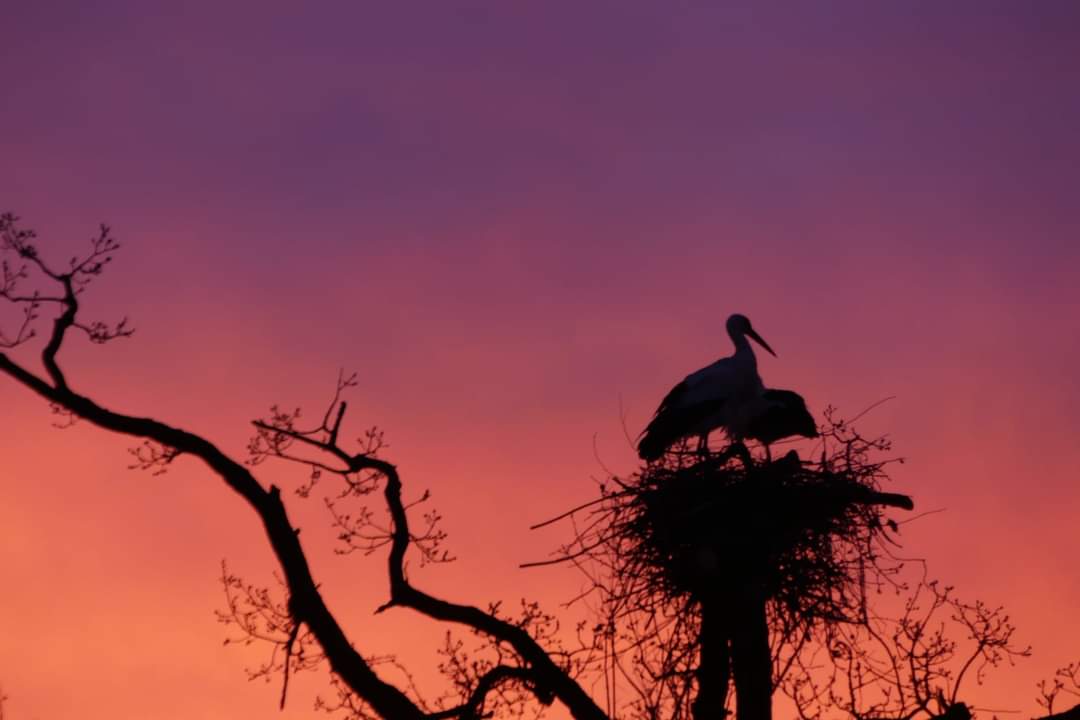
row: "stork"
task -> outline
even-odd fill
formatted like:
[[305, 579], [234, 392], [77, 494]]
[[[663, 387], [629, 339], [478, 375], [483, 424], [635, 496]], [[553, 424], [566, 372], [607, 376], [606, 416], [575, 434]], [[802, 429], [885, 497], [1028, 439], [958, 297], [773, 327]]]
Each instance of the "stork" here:
[[757, 400], [749, 404], [748, 411], [730, 432], [740, 438], [757, 440], [764, 445], [767, 457], [772, 458], [768, 446], [781, 439], [798, 435], [807, 438], [815, 438], [819, 436], [815, 421], [807, 409], [804, 399], [794, 391], [766, 388]]
[[760, 337], [744, 315], [734, 314], [727, 319], [726, 329], [735, 347], [734, 354], [719, 360], [689, 375], [666, 395], [640, 438], [638, 449], [639, 456], [647, 462], [655, 461], [674, 443], [684, 438], [695, 435], [700, 436], [700, 448], [705, 449], [708, 433], [722, 427], [735, 439], [739, 430], [733, 431], [733, 424], [741, 425], [752, 405], [759, 401], [765, 389], [757, 370], [756, 358], [747, 338], [753, 339], [772, 355], [777, 356], [764, 339]]

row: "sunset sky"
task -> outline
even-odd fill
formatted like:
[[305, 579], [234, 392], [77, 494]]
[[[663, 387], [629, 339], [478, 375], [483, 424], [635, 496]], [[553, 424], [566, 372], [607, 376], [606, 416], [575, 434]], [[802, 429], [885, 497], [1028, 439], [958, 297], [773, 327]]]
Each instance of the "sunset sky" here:
[[[528, 526], [596, 496], [596, 479], [638, 468], [630, 443], [674, 381], [731, 350], [722, 325], [730, 312], [745, 312], [780, 357], [758, 354], [765, 384], [800, 391], [817, 417], [830, 403], [849, 416], [885, 397], [896, 396], [860, 421], [867, 433], [888, 433], [904, 458], [889, 489], [913, 495], [917, 511], [944, 510], [904, 526], [905, 550], [965, 597], [1005, 605], [1035, 656], [968, 696], [980, 707], [1035, 714], [1035, 682], [1080, 656], [1080, 378], [1080, 5], [1068, 0], [874, 3], [404, 2], [83, 2], [36, 1], [5, 6], [0, 54], [0, 206], [40, 232], [42, 252], [65, 262], [105, 220], [125, 247], [83, 301], [90, 317], [132, 317], [136, 337], [97, 348], [74, 338], [61, 358], [73, 387], [110, 407], [182, 425], [242, 459], [251, 424], [274, 403], [321, 412], [340, 367], [358, 372], [349, 433], [379, 424], [410, 495], [431, 489], [458, 562], [411, 572], [416, 584], [465, 603], [534, 598], [557, 610], [584, 582], [572, 569], [518, 569], [569, 539], [567, 525], [530, 532]], [[182, 459], [163, 477], [128, 470], [131, 441], [85, 425], [57, 431], [47, 405], [3, 375], [0, 383], [0, 679], [10, 720], [307, 718], [325, 675], [297, 678], [286, 712], [277, 713], [280, 684], [246, 683], [244, 672], [263, 652], [222, 646], [220, 561], [256, 584], [271, 584], [274, 561], [255, 514], [197, 461]], [[321, 501], [288, 500], [329, 603], [365, 654], [402, 651], [433, 696], [438, 688], [431, 651], [446, 628], [401, 611], [371, 615], [388, 596], [383, 557], [336, 557]], [[267, 465], [258, 477], [293, 488], [304, 473]], [[34, 349], [12, 354], [37, 369]]]

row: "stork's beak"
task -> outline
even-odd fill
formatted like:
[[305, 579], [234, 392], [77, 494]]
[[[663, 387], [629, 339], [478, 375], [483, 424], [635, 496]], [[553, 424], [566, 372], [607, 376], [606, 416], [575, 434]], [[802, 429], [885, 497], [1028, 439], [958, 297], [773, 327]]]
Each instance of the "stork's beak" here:
[[772, 349], [765, 340], [758, 335], [752, 328], [748, 328], [746, 332], [747, 336], [754, 340], [766, 350], [775, 357], [777, 357], [776, 353]]

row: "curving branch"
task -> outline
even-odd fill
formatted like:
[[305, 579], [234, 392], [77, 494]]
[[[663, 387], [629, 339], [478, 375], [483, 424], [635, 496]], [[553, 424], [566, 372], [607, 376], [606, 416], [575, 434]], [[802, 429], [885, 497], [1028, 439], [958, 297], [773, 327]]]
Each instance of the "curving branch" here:
[[[337, 444], [337, 435], [345, 411], [343, 402], [334, 414], [328, 410], [321, 427], [307, 431], [297, 429], [294, 424], [297, 415], [274, 411], [274, 420], [253, 422], [259, 434], [250, 446], [256, 458], [272, 456], [334, 472], [344, 477], [354, 477], [372, 471], [385, 479], [384, 496], [392, 521], [388, 566], [390, 581], [390, 599], [376, 611], [381, 612], [393, 607], [407, 607], [434, 619], [464, 625], [513, 648], [527, 668], [531, 678], [530, 690], [542, 704], [550, 704], [554, 698], [560, 700], [577, 720], [607, 720], [608, 716], [583, 689], [524, 628], [474, 606], [453, 603], [426, 593], [412, 585], [407, 578], [404, 565], [405, 554], [416, 538], [410, 531], [406, 505], [402, 499], [402, 483], [395, 464], [373, 455], [371, 450], [350, 454]], [[290, 450], [295, 442], [328, 455], [340, 464], [336, 467], [301, 457]], [[335, 419], [332, 425], [327, 422], [332, 415]]]
[[263, 488], [245, 467], [228, 457], [210, 442], [197, 435], [150, 418], [143, 418], [114, 412], [71, 390], [66, 384], [62, 387], [51, 385], [0, 353], [0, 370], [44, 398], [71, 411], [99, 427], [130, 436], [149, 439], [182, 453], [198, 457], [226, 482], [259, 516], [282, 569], [290, 594], [290, 607], [297, 621], [306, 624], [320, 643], [333, 670], [382, 716], [397, 719], [422, 718], [427, 715], [401, 691], [380, 679], [350, 643], [319, 592], [298, 537], [298, 531], [291, 525], [277, 486]]
[[430, 720], [446, 720], [457, 717], [461, 720], [476, 720], [480, 718], [487, 717], [484, 713], [484, 704], [490, 694], [498, 689], [501, 684], [510, 681], [516, 682], [527, 687], [535, 684], [535, 678], [532, 672], [523, 667], [504, 665], [495, 665], [478, 679], [475, 687], [466, 702], [456, 707], [432, 713], [428, 716]]
[[394, 468], [390, 465], [393, 474], [388, 474], [385, 495], [394, 523], [393, 541], [390, 556], [391, 598], [380, 610], [395, 606], [408, 607], [435, 619], [466, 625], [510, 645], [528, 665], [534, 675], [535, 693], [542, 703], [549, 704], [553, 696], [563, 702], [576, 720], [607, 720], [607, 716], [586, 692], [564, 669], [559, 667], [526, 630], [475, 607], [448, 602], [430, 595], [412, 586], [405, 576], [403, 561], [409, 542], [408, 524], [404, 506], [401, 500], [401, 483]]
[[62, 311], [54, 322], [52, 331], [41, 355], [49, 380], [42, 378], [0, 352], [0, 371], [51, 403], [104, 429], [153, 442], [171, 450], [169, 457], [185, 454], [199, 458], [227, 483], [259, 516], [281, 567], [290, 594], [289, 607], [297, 623], [305, 623], [321, 645], [334, 672], [383, 717], [405, 720], [425, 718], [426, 714], [401, 691], [381, 679], [351, 644], [319, 593], [295, 528], [291, 525], [277, 486], [264, 488], [244, 466], [230, 458], [214, 445], [200, 436], [153, 419], [116, 412], [71, 389], [56, 359], [68, 330], [75, 325], [79, 306], [76, 296], [89, 277], [98, 274], [107, 260], [100, 255], [115, 249], [106, 228], [91, 254], [82, 260], [73, 260], [69, 273], [55, 273], [41, 260], [25, 234], [13, 233], [11, 216], [5, 216], [3, 234], [5, 250], [14, 249], [20, 257], [36, 266], [46, 276], [62, 286]]
[[[13, 348], [36, 336], [33, 326], [42, 303], [58, 304], [62, 310], [54, 320], [52, 332], [42, 351], [41, 359], [49, 377], [57, 389], [67, 388], [67, 382], [56, 358], [68, 330], [74, 328], [85, 332], [91, 341], [99, 344], [133, 334], [126, 318], [112, 326], [100, 321], [81, 323], [76, 318], [79, 308], [78, 296], [105, 269], [120, 246], [107, 225], [101, 225], [98, 234], [90, 240], [91, 250], [84, 256], [71, 258], [67, 272], [55, 271], [42, 259], [34, 242], [35, 232], [19, 228], [14, 214], [6, 213], [0, 216], [0, 252], [13, 253], [19, 264], [15, 267], [5, 258], [0, 264], [0, 298], [21, 307], [24, 317], [22, 326], [12, 339], [0, 334], [0, 347]], [[25, 292], [19, 288], [31, 278], [31, 267], [48, 281], [60, 286], [58, 294], [44, 294], [38, 287]]]
[[[91, 341], [100, 343], [132, 334], [125, 320], [115, 325], [79, 322], [79, 294], [103, 269], [118, 246], [105, 225], [91, 241], [91, 251], [82, 258], [72, 258], [68, 271], [58, 272], [43, 261], [33, 243], [34, 233], [16, 228], [16, 217], [0, 215], [0, 253], [5, 254], [0, 281], [0, 298], [24, 308], [24, 324], [14, 338], [1, 338], [0, 350], [19, 346], [34, 336], [32, 325], [43, 302], [60, 307], [41, 353], [45, 376], [38, 375], [0, 351], [0, 371], [49, 402], [56, 412], [89, 421], [98, 427], [145, 441], [134, 453], [134, 467], [162, 471], [180, 454], [200, 459], [257, 513], [281, 567], [288, 594], [287, 609], [293, 620], [292, 632], [303, 623], [317, 641], [337, 678], [381, 717], [396, 720], [425, 719], [434, 717], [401, 690], [382, 679], [351, 643], [320, 594], [295, 528], [291, 523], [277, 486], [263, 487], [248, 468], [199, 435], [154, 419], [117, 412], [72, 389], [57, 359], [71, 328], [85, 332]], [[476, 716], [488, 695], [504, 683], [514, 681], [527, 688], [544, 705], [560, 699], [578, 720], [608, 720], [588, 695], [525, 629], [474, 607], [450, 603], [413, 588], [406, 579], [403, 563], [405, 553], [412, 540], [401, 495], [401, 482], [395, 466], [372, 455], [382, 447], [381, 435], [369, 433], [365, 452], [350, 456], [336, 445], [346, 406], [342, 401], [333, 416], [329, 410], [320, 427], [326, 431], [326, 441], [316, 443], [308, 435], [291, 429], [256, 423], [262, 433], [276, 442], [266, 454], [287, 457], [284, 444], [293, 440], [315, 445], [344, 462], [349, 472], [371, 471], [386, 479], [385, 496], [394, 523], [389, 537], [391, 598], [380, 610], [395, 606], [410, 607], [433, 618], [463, 624], [513, 647], [520, 657], [523, 667], [498, 665], [480, 677], [466, 701], [455, 709], [437, 711], [435, 718]], [[37, 275], [54, 288], [53, 294], [19, 289]], [[353, 488], [358, 494], [374, 489], [370, 476], [366, 487], [362, 478]], [[312, 483], [320, 472], [334, 468], [312, 464]], [[352, 377], [339, 379], [338, 393], [353, 382]], [[18, 266], [11, 266], [5, 257], [13, 251]], [[275, 415], [278, 426], [289, 416]], [[429, 535], [427, 539], [437, 541], [441, 536]], [[291, 650], [291, 633], [285, 651]]]

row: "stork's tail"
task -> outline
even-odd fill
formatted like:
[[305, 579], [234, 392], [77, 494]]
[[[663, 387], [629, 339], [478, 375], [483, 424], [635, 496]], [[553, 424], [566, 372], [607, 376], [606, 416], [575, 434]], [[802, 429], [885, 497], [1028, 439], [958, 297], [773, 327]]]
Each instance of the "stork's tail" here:
[[642, 438], [638, 445], [638, 453], [640, 458], [647, 463], [652, 462], [662, 457], [669, 444], [661, 441], [657, 435], [646, 433]]
[[682, 435], [669, 418], [664, 415], [658, 415], [649, 424], [643, 433], [638, 444], [638, 453], [640, 458], [646, 462], [653, 462], [661, 458], [670, 446], [680, 439]]

